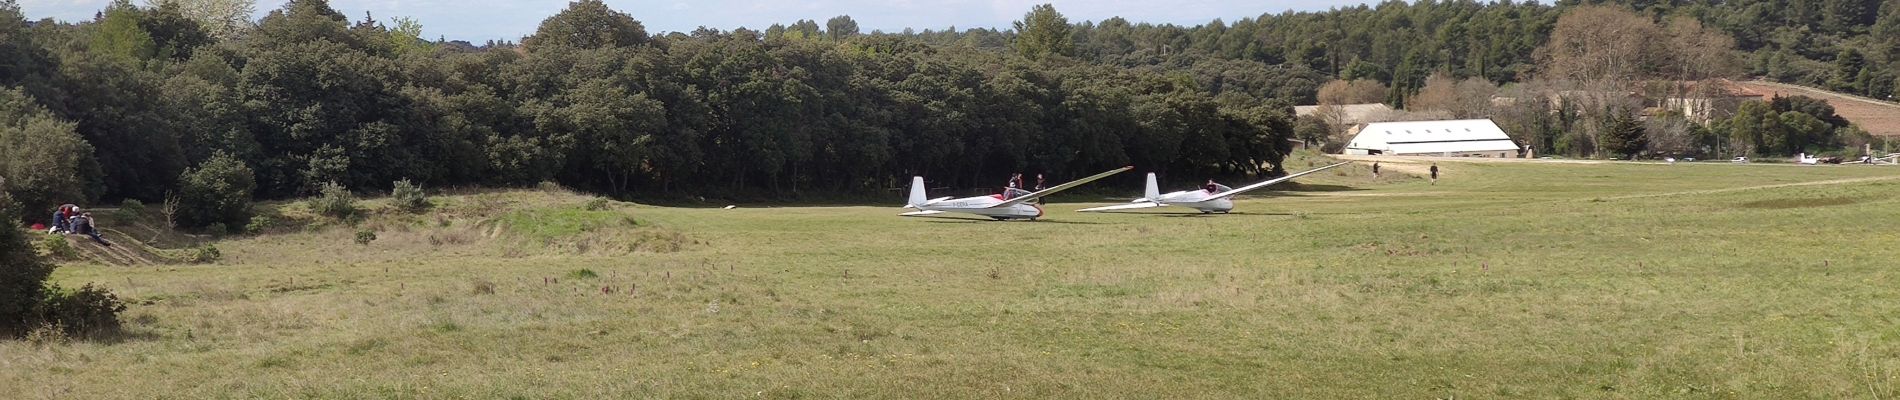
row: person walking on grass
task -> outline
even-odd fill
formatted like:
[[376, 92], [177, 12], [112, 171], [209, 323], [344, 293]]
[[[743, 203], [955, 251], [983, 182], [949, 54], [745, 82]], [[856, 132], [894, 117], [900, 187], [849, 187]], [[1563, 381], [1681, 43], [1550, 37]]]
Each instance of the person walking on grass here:
[[1439, 178], [1439, 167], [1434, 162], [1430, 167], [1431, 184], [1435, 185]]
[[1377, 180], [1380, 176], [1380, 162], [1376, 161], [1372, 166], [1371, 170], [1374, 177]]

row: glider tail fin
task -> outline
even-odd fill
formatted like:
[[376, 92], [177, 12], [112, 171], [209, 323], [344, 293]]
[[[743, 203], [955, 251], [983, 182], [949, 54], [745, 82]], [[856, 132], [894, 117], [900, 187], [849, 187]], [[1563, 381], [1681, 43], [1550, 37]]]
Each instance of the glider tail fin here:
[[1154, 173], [1148, 173], [1146, 177], [1146, 181], [1143, 194], [1143, 198], [1150, 201], [1158, 201], [1160, 197], [1156, 174]]
[[909, 190], [908, 205], [914, 208], [925, 204], [928, 200], [926, 196], [926, 190], [923, 176], [914, 176]]

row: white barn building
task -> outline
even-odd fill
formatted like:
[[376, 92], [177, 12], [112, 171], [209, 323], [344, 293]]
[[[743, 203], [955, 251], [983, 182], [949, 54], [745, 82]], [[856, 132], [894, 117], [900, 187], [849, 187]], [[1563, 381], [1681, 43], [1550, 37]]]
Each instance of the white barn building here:
[[1370, 123], [1357, 126], [1347, 134], [1353, 137], [1344, 150], [1346, 155], [1390, 155], [1515, 158], [1519, 156], [1519, 146], [1497, 125], [1489, 119], [1473, 119], [1469, 120], [1449, 120]]

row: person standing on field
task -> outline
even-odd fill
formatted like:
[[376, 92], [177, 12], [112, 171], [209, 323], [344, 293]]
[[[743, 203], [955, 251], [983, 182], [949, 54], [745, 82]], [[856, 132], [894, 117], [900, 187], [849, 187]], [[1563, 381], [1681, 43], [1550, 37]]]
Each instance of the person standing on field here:
[[1439, 167], [1434, 162], [1430, 167], [1431, 184], [1434, 186], [1439, 178]]
[[1380, 177], [1380, 163], [1376, 161], [1372, 166], [1371, 170], [1374, 177], [1376, 179]]

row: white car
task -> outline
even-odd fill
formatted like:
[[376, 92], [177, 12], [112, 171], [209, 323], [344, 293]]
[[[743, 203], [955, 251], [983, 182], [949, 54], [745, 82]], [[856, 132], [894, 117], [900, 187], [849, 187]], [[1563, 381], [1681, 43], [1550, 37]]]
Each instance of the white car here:
[[1746, 157], [1736, 157], [1730, 161], [1733, 163], [1741, 164], [1745, 163], [1749, 163], [1751, 161]]

